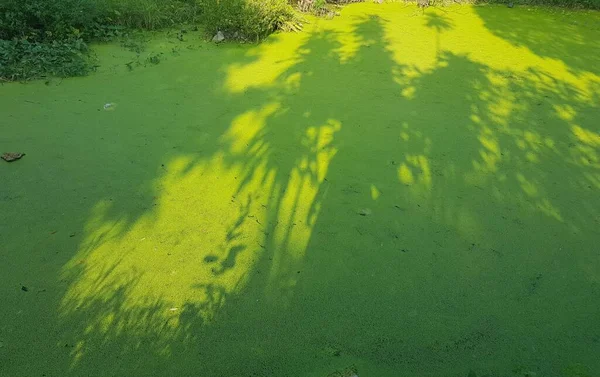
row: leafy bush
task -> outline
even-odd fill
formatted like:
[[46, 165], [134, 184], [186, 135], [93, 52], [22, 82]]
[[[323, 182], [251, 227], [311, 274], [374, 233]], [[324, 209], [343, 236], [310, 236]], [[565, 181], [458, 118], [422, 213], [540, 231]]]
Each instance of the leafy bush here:
[[93, 40], [108, 40], [123, 35], [126, 28], [136, 28], [153, 29], [195, 20], [198, 7], [196, 0], [0, 0], [0, 80], [23, 80], [49, 76], [69, 76], [84, 75], [94, 68], [86, 43]]
[[82, 30], [99, 16], [93, 0], [4, 0], [0, 6], [0, 78], [7, 80], [21, 80], [49, 75], [64, 76], [83, 75], [93, 69], [92, 61], [89, 57], [87, 47]]
[[23, 80], [48, 76], [68, 77], [85, 75], [94, 69], [93, 60], [89, 55], [87, 46], [83, 40], [74, 38], [69, 40], [46, 42], [31, 42], [26, 39], [0, 40], [0, 78], [7, 80]]
[[205, 0], [203, 3], [203, 20], [209, 33], [214, 33], [221, 31], [231, 35], [237, 33], [240, 37], [255, 40], [261, 39], [275, 30], [288, 28], [290, 23], [298, 22], [294, 9], [288, 4], [286, 0]]

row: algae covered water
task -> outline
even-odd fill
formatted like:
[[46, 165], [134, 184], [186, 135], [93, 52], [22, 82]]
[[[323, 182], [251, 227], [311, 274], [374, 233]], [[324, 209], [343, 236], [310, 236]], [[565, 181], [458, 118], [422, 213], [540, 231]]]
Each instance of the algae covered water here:
[[102, 66], [90, 77], [0, 86], [0, 152], [25, 152], [21, 160], [0, 163], [0, 376], [341, 376], [416, 377], [533, 376], [590, 377], [600, 375], [600, 32], [600, 14], [521, 7], [468, 7], [428, 8], [422, 13], [401, 4], [362, 4], [345, 7], [338, 18], [312, 20], [302, 33], [274, 35], [259, 45], [210, 44], [191, 31], [182, 42], [168, 33], [156, 35], [139, 58], [115, 44], [95, 47]]

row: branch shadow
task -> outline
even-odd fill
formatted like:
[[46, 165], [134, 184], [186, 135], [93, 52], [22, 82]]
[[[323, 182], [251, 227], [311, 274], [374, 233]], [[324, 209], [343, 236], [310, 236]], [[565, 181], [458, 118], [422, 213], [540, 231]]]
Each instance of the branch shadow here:
[[561, 61], [576, 74], [590, 72], [597, 76], [599, 73], [600, 61], [597, 52], [600, 48], [600, 43], [597, 37], [600, 16], [594, 11], [574, 11], [557, 8], [531, 7], [519, 7], [515, 8], [479, 6], [474, 8], [488, 30], [500, 37], [508, 41], [515, 46], [528, 48], [536, 55]]

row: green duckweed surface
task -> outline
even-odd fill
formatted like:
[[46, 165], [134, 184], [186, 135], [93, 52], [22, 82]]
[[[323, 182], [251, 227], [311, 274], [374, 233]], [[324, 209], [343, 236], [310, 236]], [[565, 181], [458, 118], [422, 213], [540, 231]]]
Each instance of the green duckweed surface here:
[[459, 6], [415, 12], [415, 6], [366, 4], [347, 6], [335, 20], [314, 19], [302, 33], [274, 35], [260, 45], [209, 44], [196, 32], [189, 32], [181, 43], [174, 34], [157, 34], [139, 58], [115, 44], [94, 47], [102, 66], [90, 77], [0, 86], [0, 152], [26, 152], [21, 160], [0, 165], [0, 377], [101, 376], [320, 377], [350, 375], [386, 377], [452, 377], [483, 376], [592, 377], [600, 375], [600, 14], [592, 12], [566, 12], [539, 8]]

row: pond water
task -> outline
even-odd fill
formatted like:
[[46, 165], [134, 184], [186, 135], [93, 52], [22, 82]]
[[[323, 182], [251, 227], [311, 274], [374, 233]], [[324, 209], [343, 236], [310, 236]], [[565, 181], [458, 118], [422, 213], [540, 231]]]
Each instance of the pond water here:
[[192, 30], [179, 42], [176, 33], [156, 33], [139, 57], [116, 44], [95, 46], [101, 67], [90, 77], [0, 85], [0, 152], [24, 152], [23, 159], [0, 165], [0, 376], [352, 376], [539, 376], [588, 377], [600, 375], [600, 14], [524, 7], [431, 7], [422, 13], [413, 6], [365, 3], [345, 7], [334, 20], [312, 19], [301, 34], [275, 34], [260, 45], [210, 44]]

